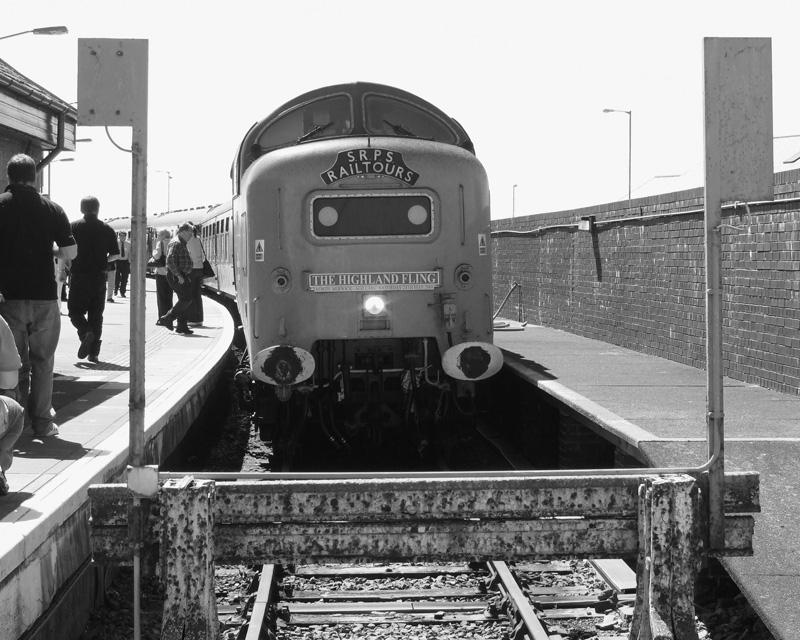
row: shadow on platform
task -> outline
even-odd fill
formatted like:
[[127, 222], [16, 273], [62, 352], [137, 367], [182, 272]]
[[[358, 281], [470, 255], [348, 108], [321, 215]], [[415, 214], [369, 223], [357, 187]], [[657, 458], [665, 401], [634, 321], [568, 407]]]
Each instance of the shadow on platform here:
[[[0, 498], [0, 518], [4, 519], [20, 507], [27, 500], [33, 497], [33, 493], [25, 491], [17, 492], [12, 491], [8, 494]], [[16, 522], [28, 520], [35, 520], [43, 514], [35, 509], [25, 508], [18, 518], [14, 518]]]
[[77, 362], [73, 365], [79, 369], [89, 371], [129, 371], [130, 367], [107, 362], [103, 362], [102, 360], [97, 363], [86, 362], [82, 361]]
[[[80, 380], [73, 377], [56, 375], [54, 379], [52, 405], [57, 414], [56, 423], [64, 423], [80, 415], [84, 412], [103, 403], [110, 398], [128, 389], [129, 384], [118, 382], [109, 382], [102, 380]], [[84, 397], [91, 393], [91, 400]]]
[[65, 439], [62, 427], [58, 437], [41, 438], [30, 434], [23, 433], [14, 445], [14, 458], [39, 459], [50, 459], [59, 461], [80, 459], [90, 452], [94, 455], [108, 453], [100, 450], [87, 448], [81, 443]]
[[505, 349], [501, 349], [506, 359], [512, 360], [520, 364], [525, 366], [543, 378], [551, 380], [556, 380], [557, 376], [553, 375], [548, 368], [537, 362], [529, 359], [527, 359], [516, 353]]

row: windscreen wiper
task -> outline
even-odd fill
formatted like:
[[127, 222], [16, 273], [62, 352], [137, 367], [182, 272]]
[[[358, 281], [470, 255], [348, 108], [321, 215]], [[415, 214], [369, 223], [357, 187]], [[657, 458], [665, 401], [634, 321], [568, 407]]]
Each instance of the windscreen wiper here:
[[330, 121], [324, 124], [319, 124], [315, 126], [309, 131], [298, 138], [297, 138], [296, 142], [300, 142], [304, 141], [309, 138], [326, 129], [334, 123]]
[[414, 137], [418, 137], [418, 136], [401, 125], [392, 123], [385, 119], [382, 121], [387, 124], [391, 128], [395, 134], [409, 136]]

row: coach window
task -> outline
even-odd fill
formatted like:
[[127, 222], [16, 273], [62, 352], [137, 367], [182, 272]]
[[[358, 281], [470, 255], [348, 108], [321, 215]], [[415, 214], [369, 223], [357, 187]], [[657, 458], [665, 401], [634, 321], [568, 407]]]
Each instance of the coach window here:
[[346, 95], [338, 95], [323, 98], [300, 106], [272, 121], [259, 136], [256, 143], [263, 151], [290, 144], [345, 134], [352, 130], [352, 111], [350, 97]]
[[372, 94], [364, 97], [365, 119], [365, 125], [368, 132], [377, 135], [412, 137], [453, 144], [457, 144], [457, 137], [452, 129], [440, 118], [434, 114], [421, 108], [406, 102], [385, 96]]

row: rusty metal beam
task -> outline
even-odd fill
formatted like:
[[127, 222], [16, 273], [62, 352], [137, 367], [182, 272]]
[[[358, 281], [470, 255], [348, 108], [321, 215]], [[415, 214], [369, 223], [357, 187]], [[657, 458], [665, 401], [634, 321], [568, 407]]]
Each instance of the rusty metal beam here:
[[218, 563], [230, 564], [248, 561], [286, 563], [312, 562], [418, 561], [481, 561], [493, 558], [522, 559], [561, 557], [588, 557], [599, 552], [610, 555], [633, 556], [637, 547], [636, 520], [571, 520], [451, 521], [428, 523], [282, 523], [267, 525], [220, 526], [216, 531]]
[[[508, 560], [527, 560], [570, 557], [583, 558], [600, 555], [632, 557], [638, 550], [637, 524], [635, 519], [604, 520], [553, 519], [547, 520], [481, 521], [452, 521], [417, 523], [270, 523], [251, 525], [215, 525], [216, 562], [223, 564], [246, 562], [296, 563], [301, 562], [437, 561], [467, 562], [501, 557]], [[125, 527], [92, 527], [92, 544], [96, 561], [130, 564], [131, 553]], [[751, 555], [752, 516], [727, 516], [725, 540], [727, 555]]]
[[[347, 520], [446, 519], [456, 517], [495, 517], [499, 518], [565, 516], [635, 517], [637, 512], [637, 489], [646, 476], [633, 475], [614, 477], [603, 476], [582, 478], [559, 477], [526, 479], [508, 478], [477, 479], [472, 478], [352, 480], [302, 480], [220, 482], [216, 484], [215, 518], [217, 522], [234, 523], [338, 519]], [[127, 520], [127, 508], [131, 494], [123, 485], [94, 485], [89, 489], [93, 522], [104, 525], [124, 524]], [[758, 513], [759, 474], [749, 472], [725, 474], [725, 513]]]
[[[637, 552], [638, 484], [640, 476], [586, 478], [564, 477], [526, 479], [514, 478], [473, 479], [469, 478], [416, 479], [324, 480], [217, 483], [213, 511], [217, 562], [286, 562], [396, 560], [476, 560], [496, 558], [515, 559], [603, 556], [631, 556]], [[96, 558], [128, 563], [127, 510], [132, 493], [122, 485], [90, 486], [93, 546]], [[756, 474], [731, 474], [726, 477], [726, 512], [758, 511], [758, 478]], [[726, 515], [724, 554], [745, 555], [752, 553], [752, 516]], [[142, 526], [145, 545], [153, 544], [159, 524], [159, 497], [151, 503]]]

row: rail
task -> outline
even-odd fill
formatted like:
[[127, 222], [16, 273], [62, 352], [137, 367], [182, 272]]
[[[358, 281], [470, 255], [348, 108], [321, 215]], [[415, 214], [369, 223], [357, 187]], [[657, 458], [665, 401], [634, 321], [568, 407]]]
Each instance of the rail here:
[[512, 284], [510, 289], [504, 298], [496, 312], [492, 315], [492, 320], [494, 320], [498, 317], [512, 293], [516, 290], [518, 291], [518, 321], [523, 322], [523, 314], [521, 284], [515, 280]]

